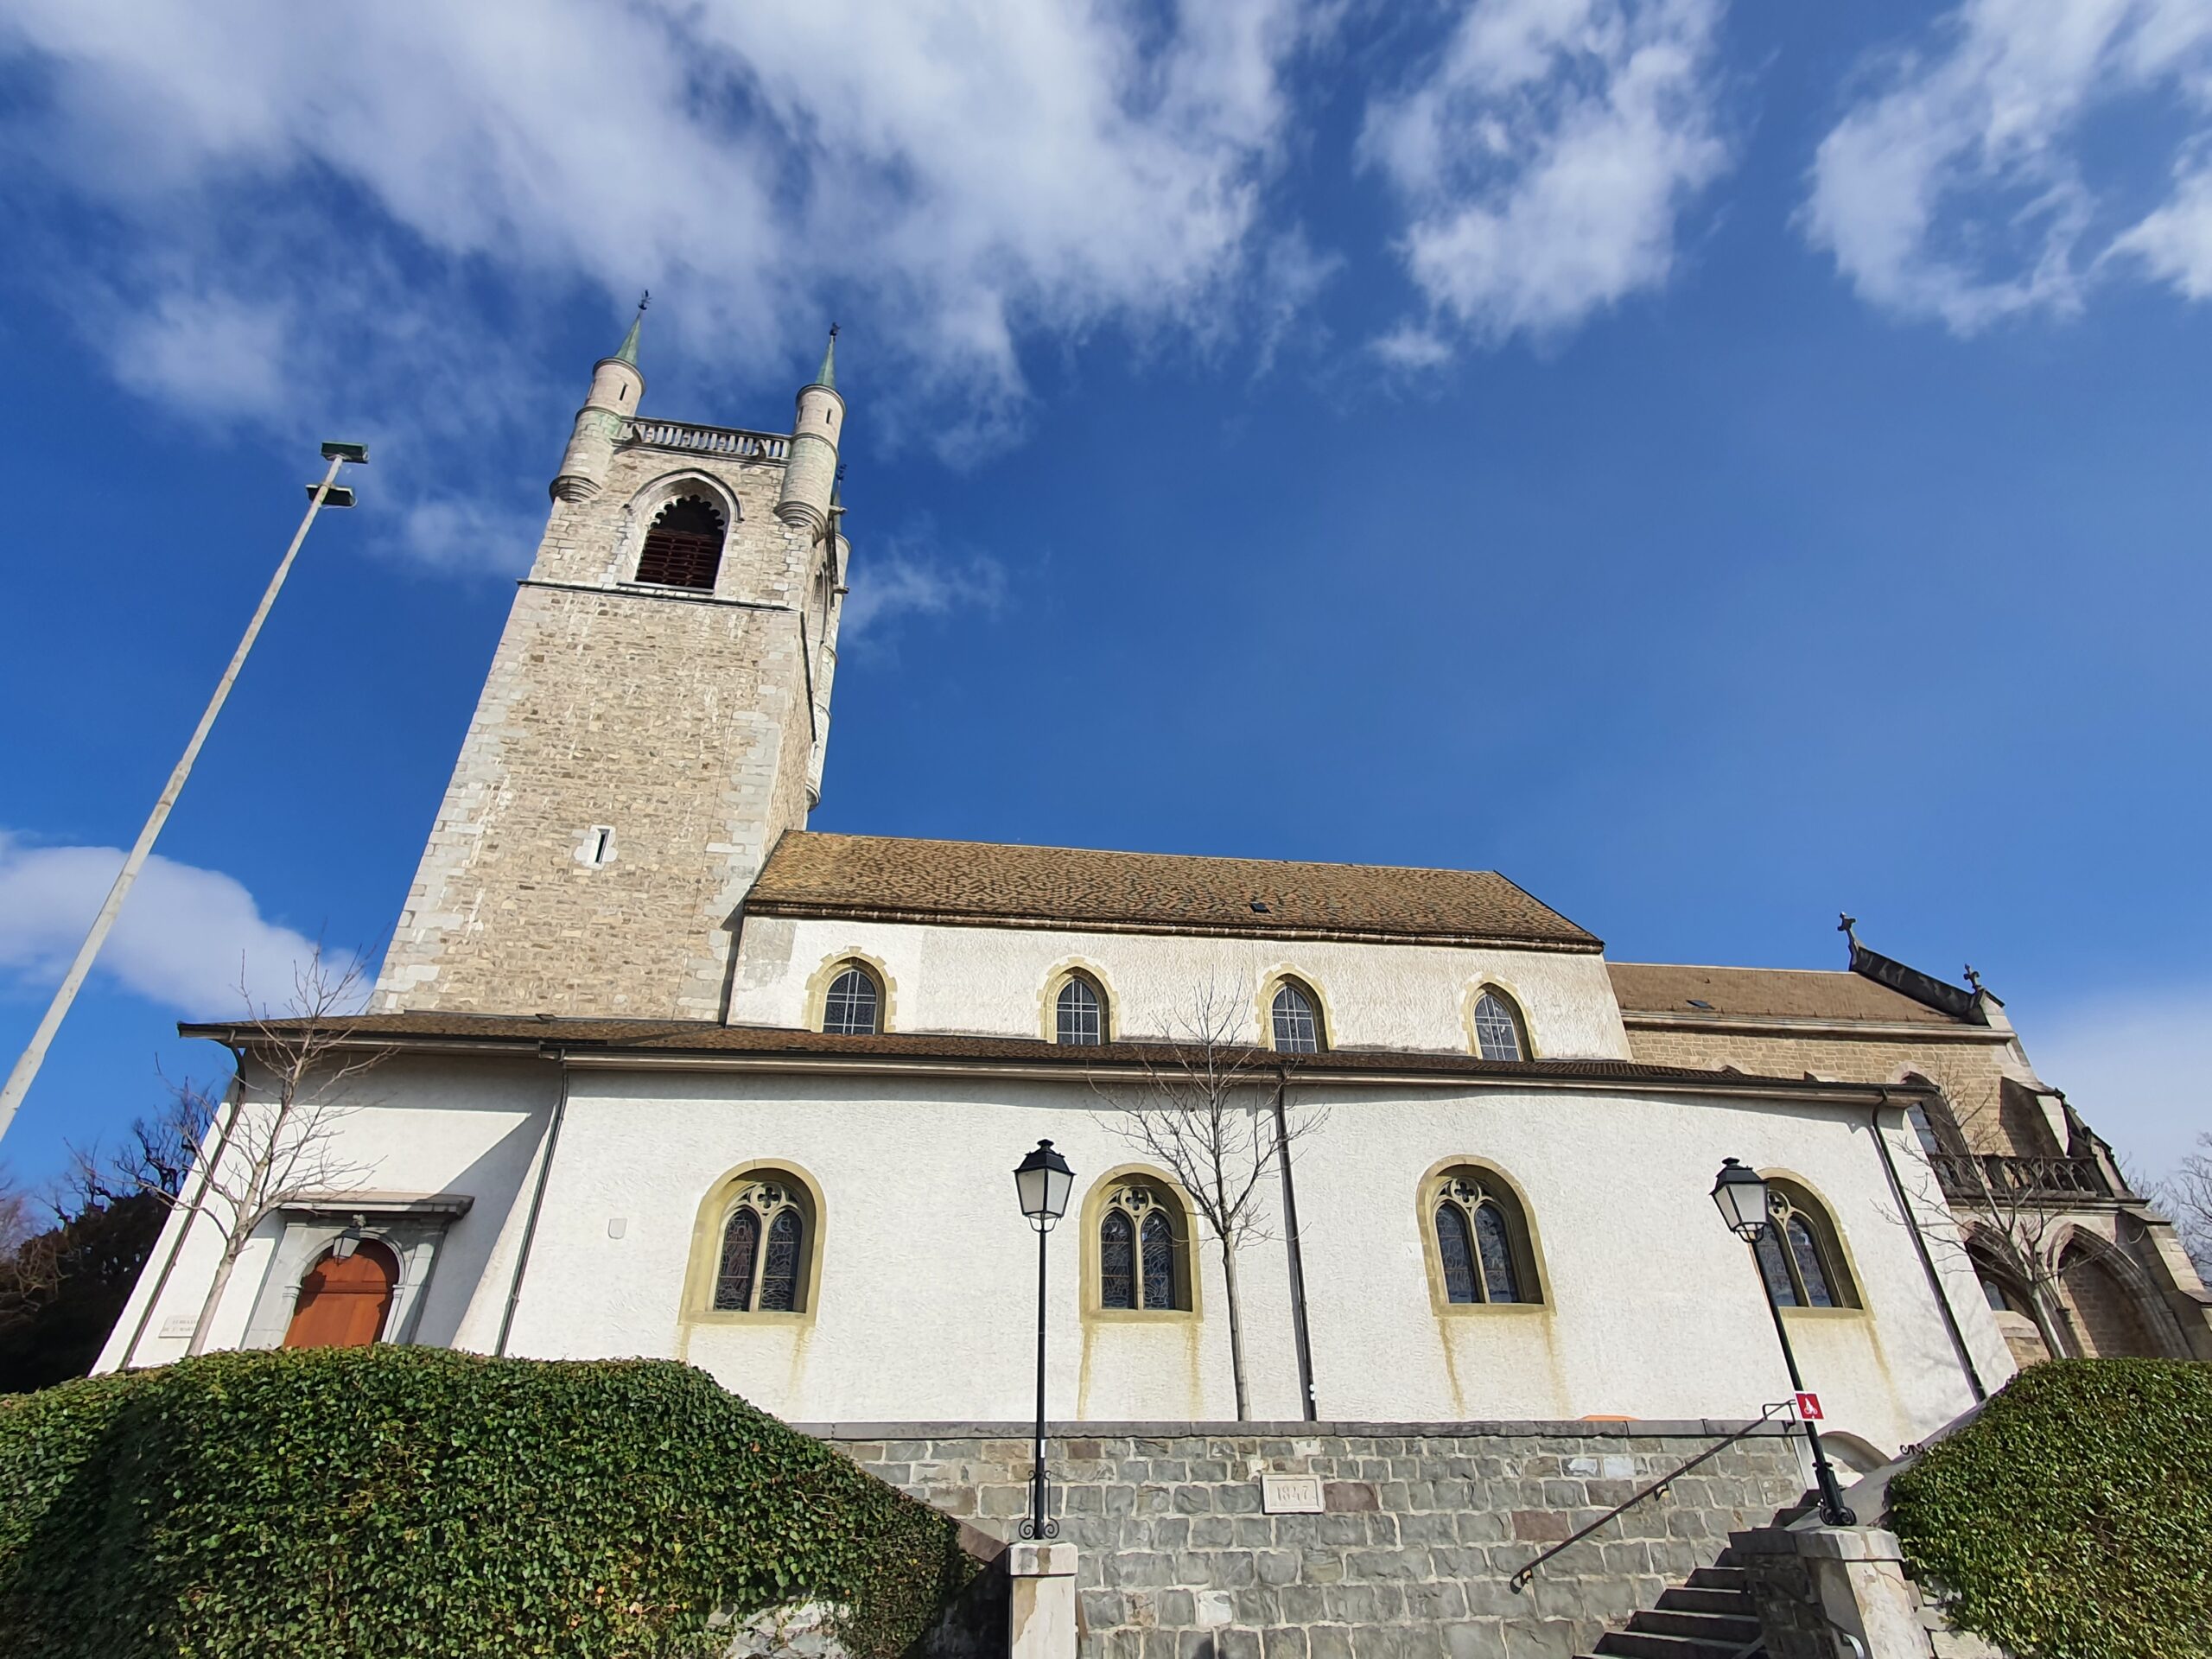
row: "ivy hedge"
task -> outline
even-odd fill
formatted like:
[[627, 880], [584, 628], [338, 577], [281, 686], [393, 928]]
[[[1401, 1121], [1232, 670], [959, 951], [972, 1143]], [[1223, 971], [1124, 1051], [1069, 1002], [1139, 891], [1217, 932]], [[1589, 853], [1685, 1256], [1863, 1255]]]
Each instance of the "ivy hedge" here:
[[432, 1349], [378, 1348], [223, 1354], [126, 1376], [91, 1378], [0, 1402], [0, 1659], [386, 1659], [391, 1656], [686, 1659], [728, 1646], [713, 1624], [790, 1602], [817, 1599], [838, 1607], [837, 1634], [855, 1654], [884, 1659], [908, 1649], [980, 1569], [959, 1548], [957, 1525], [723, 1390], [703, 1373], [677, 1363], [499, 1361]]
[[2212, 1655], [2212, 1364], [2110, 1358], [2045, 1362], [2020, 1373], [1969, 1426], [1936, 1446], [1891, 1486], [1891, 1522], [1917, 1575], [1941, 1586], [1953, 1621], [2028, 1659], [2199, 1659]]

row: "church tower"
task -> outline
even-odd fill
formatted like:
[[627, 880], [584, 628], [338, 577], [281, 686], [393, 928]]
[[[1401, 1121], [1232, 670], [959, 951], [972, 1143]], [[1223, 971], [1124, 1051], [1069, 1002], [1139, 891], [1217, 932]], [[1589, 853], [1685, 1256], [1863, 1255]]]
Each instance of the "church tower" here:
[[551, 489], [552, 510], [532, 567], [520, 586], [384, 965], [374, 1009], [713, 1020], [724, 1017], [734, 914], [779, 835], [804, 824], [819, 794], [849, 544], [839, 532], [838, 454], [846, 410], [835, 385], [835, 329], [817, 376], [801, 390], [790, 435], [652, 419], [639, 415], [641, 307], [620, 348], [598, 363]]

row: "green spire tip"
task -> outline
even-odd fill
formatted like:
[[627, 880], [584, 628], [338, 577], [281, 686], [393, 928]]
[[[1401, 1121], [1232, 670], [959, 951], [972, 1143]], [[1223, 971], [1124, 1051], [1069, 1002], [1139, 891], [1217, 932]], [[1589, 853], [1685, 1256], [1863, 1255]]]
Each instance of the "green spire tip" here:
[[838, 325], [833, 322], [830, 327], [828, 342], [820, 369], [813, 383], [834, 390], [836, 386], [835, 375], [835, 352]]
[[633, 367], [638, 366], [638, 351], [642, 319], [649, 303], [650, 293], [646, 289], [641, 296], [637, 312], [615, 356], [618, 359], [627, 363]]

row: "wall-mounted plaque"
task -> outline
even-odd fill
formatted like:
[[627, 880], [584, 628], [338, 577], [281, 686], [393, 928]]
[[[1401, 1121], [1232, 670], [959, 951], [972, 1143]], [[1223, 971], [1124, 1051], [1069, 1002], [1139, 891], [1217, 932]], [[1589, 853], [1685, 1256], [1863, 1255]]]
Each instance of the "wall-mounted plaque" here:
[[1321, 1513], [1324, 1508], [1322, 1484], [1319, 1477], [1308, 1475], [1268, 1473], [1261, 1477], [1263, 1512], [1273, 1514], [1298, 1513]]

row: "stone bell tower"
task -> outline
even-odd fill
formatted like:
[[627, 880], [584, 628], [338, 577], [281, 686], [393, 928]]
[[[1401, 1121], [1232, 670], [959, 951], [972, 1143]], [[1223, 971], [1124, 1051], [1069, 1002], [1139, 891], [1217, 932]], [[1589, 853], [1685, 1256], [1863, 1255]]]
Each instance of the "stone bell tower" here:
[[789, 435], [652, 419], [639, 414], [639, 321], [618, 351], [598, 364], [551, 489], [552, 510], [532, 568], [521, 583], [383, 968], [375, 1009], [715, 1020], [723, 1017], [734, 916], [772, 847], [818, 799], [847, 558], [836, 480], [845, 409], [835, 384], [835, 334]]

